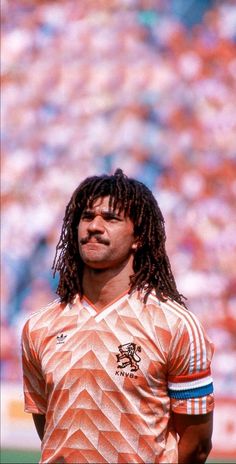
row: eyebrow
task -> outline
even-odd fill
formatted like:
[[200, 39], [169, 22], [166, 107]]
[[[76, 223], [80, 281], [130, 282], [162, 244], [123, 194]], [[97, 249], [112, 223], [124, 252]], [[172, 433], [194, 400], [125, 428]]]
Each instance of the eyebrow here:
[[[99, 213], [105, 218], [112, 218], [121, 219], [121, 215], [112, 210], [101, 210]], [[82, 216], [85, 215], [92, 215], [96, 214], [96, 210], [90, 209], [85, 209], [82, 214]]]

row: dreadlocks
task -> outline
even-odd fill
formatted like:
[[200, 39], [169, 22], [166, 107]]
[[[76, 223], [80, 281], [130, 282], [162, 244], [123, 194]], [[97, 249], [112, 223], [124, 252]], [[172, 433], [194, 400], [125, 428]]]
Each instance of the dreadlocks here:
[[83, 263], [79, 254], [77, 228], [82, 212], [87, 207], [91, 208], [97, 198], [109, 196], [109, 209], [123, 211], [125, 216], [130, 218], [134, 225], [134, 236], [138, 238], [139, 245], [134, 255], [133, 267], [134, 272], [130, 279], [130, 293], [135, 289], [144, 291], [146, 301], [149, 293], [154, 290], [158, 298], [163, 302], [168, 297], [184, 305], [183, 296], [178, 292], [165, 247], [166, 237], [164, 223], [164, 219], [157, 202], [151, 192], [143, 183], [125, 176], [121, 169], [117, 169], [114, 174], [110, 176], [106, 175], [90, 177], [84, 180], [74, 192], [66, 208], [61, 234], [56, 249], [56, 253], [53, 264], [54, 274], [58, 271], [60, 276], [57, 292], [62, 302], [72, 302], [76, 294], [83, 295], [82, 281], [83, 269]]

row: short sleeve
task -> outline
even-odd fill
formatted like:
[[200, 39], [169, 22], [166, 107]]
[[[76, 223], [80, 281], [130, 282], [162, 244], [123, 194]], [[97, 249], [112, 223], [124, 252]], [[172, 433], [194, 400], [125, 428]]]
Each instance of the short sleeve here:
[[21, 347], [22, 345], [22, 357], [23, 379], [24, 396], [25, 404], [25, 411], [31, 413], [42, 414], [46, 414], [46, 394], [45, 383], [42, 374], [38, 357], [30, 337], [29, 324], [28, 320], [23, 329], [22, 334]]
[[185, 312], [170, 344], [168, 370], [168, 392], [171, 402], [171, 408], [173, 412], [185, 414], [205, 414], [213, 410], [214, 406], [213, 386], [213, 382], [211, 374], [211, 362], [214, 350], [214, 346], [207, 336], [199, 321], [191, 312]]

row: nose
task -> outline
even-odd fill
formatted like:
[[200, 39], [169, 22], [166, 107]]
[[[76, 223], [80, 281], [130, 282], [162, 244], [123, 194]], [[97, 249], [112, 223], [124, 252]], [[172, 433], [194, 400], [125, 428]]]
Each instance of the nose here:
[[94, 233], [96, 232], [103, 233], [104, 231], [104, 221], [102, 217], [98, 215], [97, 215], [89, 222], [88, 227], [88, 232]]

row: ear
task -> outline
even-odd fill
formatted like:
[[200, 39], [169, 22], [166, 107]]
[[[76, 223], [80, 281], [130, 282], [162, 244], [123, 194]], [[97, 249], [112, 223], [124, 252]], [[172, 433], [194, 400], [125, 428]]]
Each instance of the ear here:
[[131, 247], [131, 249], [135, 251], [139, 248], [140, 244], [139, 240], [137, 238], [136, 242], [135, 240]]

